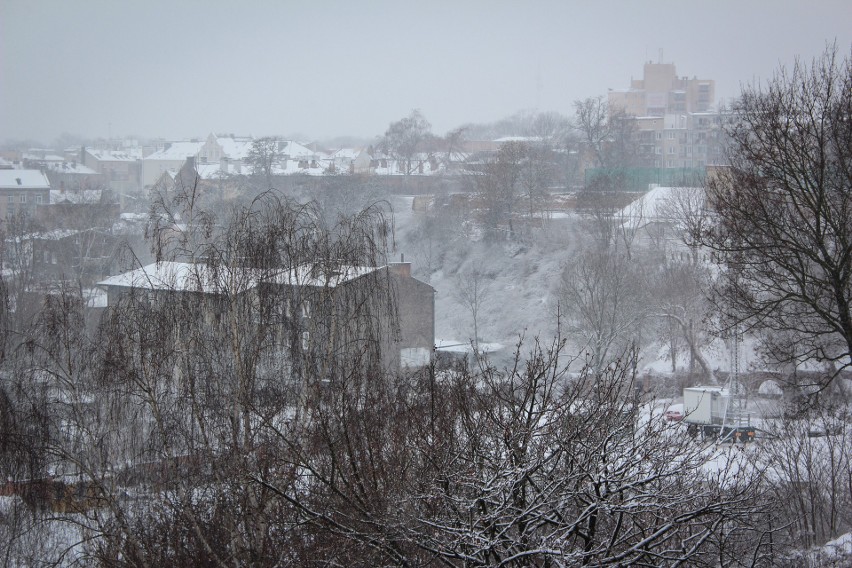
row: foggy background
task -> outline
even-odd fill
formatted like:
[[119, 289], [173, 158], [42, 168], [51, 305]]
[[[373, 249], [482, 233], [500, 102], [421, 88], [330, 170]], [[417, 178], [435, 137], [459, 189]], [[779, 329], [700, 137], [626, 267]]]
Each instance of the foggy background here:
[[521, 110], [553, 110], [571, 115], [573, 100], [629, 87], [629, 77], [640, 77], [646, 60], [676, 63], [679, 74], [716, 80], [716, 98], [724, 102], [738, 93], [741, 83], [767, 77], [780, 65], [789, 65], [797, 54], [808, 60], [822, 52], [827, 41], [837, 40], [843, 53], [852, 40], [852, 4], [845, 0], [688, 3], [661, 2], [496, 2], [492, 1], [366, 2], [177, 2], [41, 1], [5, 0], [0, 6], [0, 140], [27, 139], [48, 143], [64, 132], [86, 137], [127, 136], [181, 138], [226, 132], [257, 136], [269, 134], [318, 139], [346, 135], [370, 138], [382, 133], [390, 122], [418, 107], [439, 134], [465, 123], [494, 121]]

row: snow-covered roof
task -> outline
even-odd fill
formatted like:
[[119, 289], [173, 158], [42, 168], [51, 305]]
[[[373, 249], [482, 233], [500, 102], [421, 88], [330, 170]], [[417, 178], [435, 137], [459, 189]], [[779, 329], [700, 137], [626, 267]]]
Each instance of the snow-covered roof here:
[[220, 293], [226, 291], [233, 293], [245, 292], [257, 286], [262, 281], [290, 286], [313, 287], [335, 287], [384, 268], [380, 267], [342, 265], [332, 270], [318, 270], [316, 265], [308, 264], [289, 270], [282, 270], [271, 274], [267, 271], [250, 268], [237, 268], [221, 267], [214, 270], [207, 265], [182, 262], [157, 262], [98, 282], [98, 286], [131, 288], [185, 292]]
[[77, 204], [98, 204], [101, 200], [103, 192], [99, 190], [65, 191], [52, 189], [50, 192], [50, 204], [64, 203], [62, 202]]
[[363, 149], [351, 148], [341, 148], [331, 153], [330, 157], [334, 159], [355, 159], [362, 153]]
[[141, 156], [138, 152], [113, 150], [101, 150], [86, 148], [86, 153], [100, 161], [134, 162], [141, 158]]
[[241, 268], [232, 270], [222, 267], [214, 271], [208, 265], [182, 262], [156, 262], [128, 272], [108, 278], [97, 283], [99, 286], [132, 288], [152, 290], [164, 290], [184, 292], [220, 293], [227, 290], [236, 293], [247, 291], [257, 286], [259, 282], [259, 270]]
[[276, 283], [294, 286], [329, 287], [335, 287], [386, 267], [378, 267], [343, 265], [336, 266], [331, 270], [321, 270], [312, 264], [306, 264], [290, 270], [277, 273], [271, 280]]
[[199, 178], [206, 180], [217, 179], [229, 176], [230, 175], [236, 175], [244, 171], [242, 167], [232, 163], [227, 164], [227, 170], [223, 172], [221, 165], [217, 163], [209, 163], [207, 164], [196, 164], [195, 168]]
[[162, 160], [177, 161], [184, 160], [188, 157], [196, 156], [203, 145], [203, 142], [181, 141], [172, 143], [167, 147], [162, 149], [147, 156], [144, 160], [149, 161]]
[[654, 187], [643, 196], [622, 209], [616, 217], [633, 228], [639, 228], [653, 222], [677, 222], [680, 220], [672, 218], [670, 203], [677, 198], [678, 193], [704, 191], [700, 188], [688, 187]]
[[87, 175], [97, 175], [98, 172], [78, 162], [71, 162], [63, 161], [58, 163], [52, 162], [47, 163], [47, 168], [51, 171], [64, 174]]
[[233, 160], [241, 160], [245, 158], [251, 148], [253, 141], [251, 138], [242, 138], [220, 137], [216, 140], [222, 148], [226, 156]]
[[290, 159], [319, 159], [321, 153], [311, 149], [295, 141], [286, 141], [281, 151], [282, 154], [289, 156]]
[[0, 170], [0, 188], [5, 189], [50, 189], [50, 184], [45, 174], [38, 170]]
[[46, 154], [42, 156], [37, 154], [23, 153], [21, 157], [23, 160], [27, 160], [43, 162], [50, 164], [57, 162], [61, 162], [65, 159], [63, 157], [53, 154]]

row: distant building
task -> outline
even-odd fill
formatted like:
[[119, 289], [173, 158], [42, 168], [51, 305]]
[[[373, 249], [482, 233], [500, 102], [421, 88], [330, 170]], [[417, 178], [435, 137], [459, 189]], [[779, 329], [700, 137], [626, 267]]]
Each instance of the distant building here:
[[198, 140], [171, 142], [166, 143], [163, 148], [145, 157], [142, 162], [142, 187], [150, 187], [159, 181], [166, 172], [180, 170], [188, 158], [193, 158], [195, 164], [199, 167], [219, 168], [224, 163], [236, 172], [241, 172], [240, 166], [244, 161], [252, 145], [253, 139], [249, 137], [218, 136], [212, 133], [204, 141]]
[[269, 340], [265, 342], [272, 355], [286, 360], [292, 369], [309, 364], [312, 352], [322, 357], [330, 353], [340, 364], [367, 353], [386, 370], [393, 372], [406, 367], [419, 367], [429, 364], [434, 344], [434, 288], [412, 277], [409, 263], [392, 263], [383, 267], [305, 265], [291, 270], [264, 271], [248, 268], [212, 268], [207, 265], [175, 262], [158, 262], [98, 282], [107, 292], [109, 306], [115, 306], [129, 294], [140, 294], [150, 302], [191, 302], [193, 307], [190, 311], [200, 316], [213, 333], [227, 334], [231, 331], [223, 316], [230, 313], [233, 318], [235, 302], [248, 310], [246, 325], [256, 326]]
[[644, 66], [643, 79], [632, 79], [630, 88], [623, 90], [609, 90], [608, 97], [610, 105], [622, 108], [628, 114], [635, 116], [662, 116], [679, 113], [704, 112], [712, 108], [715, 100], [715, 81], [710, 79], [678, 77], [674, 63], [659, 63], [647, 62]]
[[49, 203], [51, 186], [47, 176], [42, 172], [38, 170], [0, 169], [0, 218], [6, 219], [20, 213], [24, 213], [33, 216], [37, 206]]
[[[725, 164], [722, 124], [730, 116], [713, 108], [715, 93], [715, 80], [678, 77], [674, 64], [647, 62], [644, 67], [643, 79], [631, 80], [631, 88], [624, 90], [610, 90], [607, 96], [611, 111], [622, 110], [635, 121], [635, 142], [637, 146], [637, 167], [647, 169], [674, 169], [702, 171], [709, 166]], [[660, 183], [668, 183], [663, 178]]]
[[29, 241], [32, 254], [32, 273], [34, 278], [43, 285], [52, 282], [69, 282], [86, 287], [114, 272], [118, 249], [118, 240], [109, 230], [89, 229], [81, 230], [60, 229], [51, 231], [24, 236]]
[[136, 192], [140, 187], [141, 159], [141, 153], [121, 150], [102, 150], [82, 147], [80, 160], [82, 164], [102, 175], [104, 181], [110, 188], [120, 192]]

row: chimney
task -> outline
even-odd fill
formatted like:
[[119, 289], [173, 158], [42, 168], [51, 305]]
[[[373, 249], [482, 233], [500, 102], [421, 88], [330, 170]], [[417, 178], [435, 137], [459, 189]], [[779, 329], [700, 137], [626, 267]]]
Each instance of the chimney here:
[[397, 276], [405, 278], [411, 278], [411, 262], [404, 262], [404, 254], [401, 254], [401, 258], [400, 262], [393, 262], [388, 264], [388, 267], [391, 273]]

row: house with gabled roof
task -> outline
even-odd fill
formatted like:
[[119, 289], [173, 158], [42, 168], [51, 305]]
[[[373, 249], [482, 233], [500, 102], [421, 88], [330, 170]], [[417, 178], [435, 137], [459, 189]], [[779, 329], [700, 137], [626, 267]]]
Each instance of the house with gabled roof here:
[[288, 359], [291, 368], [309, 372], [320, 372], [307, 367], [317, 358], [329, 358], [343, 364], [355, 357], [365, 356], [390, 373], [429, 364], [434, 344], [434, 288], [412, 277], [410, 263], [400, 262], [377, 267], [317, 263], [284, 269], [262, 269], [237, 267], [217, 267], [202, 263], [157, 262], [105, 279], [97, 284], [107, 292], [109, 306], [117, 306], [129, 296], [149, 302], [193, 303], [192, 310], [215, 333], [226, 335], [232, 331], [229, 319], [244, 314], [240, 326], [253, 326], [246, 333], [262, 333], [267, 348], [276, 356]]
[[224, 161], [237, 170], [244, 162], [252, 145], [252, 137], [218, 136], [212, 133], [203, 141], [198, 140], [171, 142], [166, 143], [163, 148], [145, 157], [142, 166], [142, 181], [143, 187], [151, 187], [160, 180], [165, 172], [170, 171], [177, 172], [182, 168], [188, 158], [193, 158], [197, 167], [219, 168]]
[[23, 213], [34, 216], [36, 206], [49, 203], [51, 186], [47, 176], [39, 170], [0, 169], [0, 218], [5, 219]]
[[116, 150], [107, 150], [82, 147], [81, 152], [80, 162], [103, 176], [103, 180], [112, 189], [122, 192], [131, 192], [136, 191], [140, 188], [141, 162], [142, 154], [138, 149]]
[[142, 182], [143, 188], [149, 188], [162, 179], [163, 174], [170, 171], [175, 172], [179, 171], [189, 156], [194, 158], [198, 155], [203, 143], [197, 140], [190, 141], [168, 142], [159, 150], [145, 157], [142, 162]]

